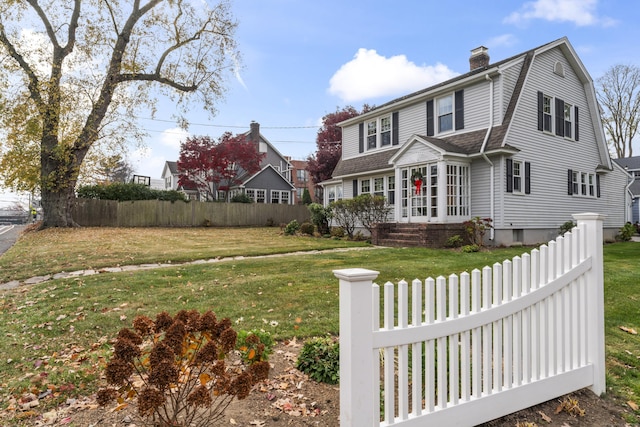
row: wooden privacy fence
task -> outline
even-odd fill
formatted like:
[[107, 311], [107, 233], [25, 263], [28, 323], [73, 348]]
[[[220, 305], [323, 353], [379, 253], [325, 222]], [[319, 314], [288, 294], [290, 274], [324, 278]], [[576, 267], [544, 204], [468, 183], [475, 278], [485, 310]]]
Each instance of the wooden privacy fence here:
[[218, 226], [258, 226], [286, 224], [295, 219], [300, 223], [310, 220], [310, 213], [306, 205], [301, 205], [242, 203], [219, 203], [192, 201], [188, 202], [176, 201], [176, 202], [153, 200], [131, 201], [120, 202], [116, 201], [91, 199], [77, 199], [73, 211], [73, 219], [82, 226], [135, 227], [196, 227], [205, 225]]
[[602, 223], [604, 216], [596, 214], [576, 214], [577, 226], [570, 232], [527, 254], [468, 273], [415, 281], [384, 284], [380, 301], [380, 288], [374, 282], [379, 272], [357, 268], [333, 271], [340, 281], [340, 427], [400, 426], [473, 426], [540, 403], [585, 387], [597, 394], [605, 392]]

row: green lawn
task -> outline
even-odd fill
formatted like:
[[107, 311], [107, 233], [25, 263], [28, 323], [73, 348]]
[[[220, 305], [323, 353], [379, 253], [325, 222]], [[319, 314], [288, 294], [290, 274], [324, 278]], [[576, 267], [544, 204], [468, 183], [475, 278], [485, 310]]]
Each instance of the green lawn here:
[[[168, 268], [132, 272], [108, 273], [79, 278], [52, 281], [29, 287], [23, 287], [0, 294], [0, 382], [3, 397], [15, 396], [30, 388], [52, 387], [63, 400], [70, 393], [84, 394], [93, 391], [112, 338], [119, 328], [129, 326], [135, 316], [142, 314], [152, 317], [165, 310], [173, 314], [180, 309], [213, 310], [220, 317], [230, 317], [237, 330], [264, 329], [278, 339], [301, 338], [338, 333], [338, 282], [331, 272], [336, 269], [359, 267], [381, 271], [377, 282], [419, 279], [471, 270], [521, 254], [524, 248], [503, 248], [477, 253], [463, 253], [447, 250], [379, 248], [375, 249], [301, 254], [284, 257], [252, 258], [205, 264], [178, 265]], [[3, 281], [45, 273], [128, 264], [206, 259], [236, 255], [259, 255], [305, 250], [369, 246], [363, 243], [305, 237], [285, 237], [276, 229], [99, 229], [51, 230], [25, 235], [0, 261]], [[608, 376], [608, 389], [629, 401], [640, 395], [640, 337], [621, 330], [622, 326], [640, 331], [640, 243], [617, 243], [605, 246], [605, 304]]]

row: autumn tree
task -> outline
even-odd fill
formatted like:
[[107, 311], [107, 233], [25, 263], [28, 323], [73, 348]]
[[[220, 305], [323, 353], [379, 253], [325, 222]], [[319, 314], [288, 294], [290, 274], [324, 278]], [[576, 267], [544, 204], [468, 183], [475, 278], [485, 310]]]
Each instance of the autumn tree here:
[[633, 157], [633, 141], [637, 133], [640, 120], [640, 67], [632, 65], [625, 65], [619, 64], [613, 66], [601, 77], [597, 81], [597, 96], [602, 112], [602, 122], [608, 138], [608, 142], [613, 154], [620, 158]]
[[180, 153], [178, 163], [179, 185], [195, 188], [209, 200], [217, 200], [218, 190], [227, 191], [227, 200], [229, 188], [242, 183], [242, 179], [259, 171], [264, 154], [260, 152], [253, 142], [247, 141], [244, 135], [233, 135], [227, 131], [216, 142], [207, 136], [191, 137], [181, 144]]
[[102, 155], [94, 160], [94, 165], [91, 169], [91, 176], [86, 180], [90, 180], [100, 184], [123, 183], [128, 183], [132, 179], [134, 172], [133, 167], [129, 161], [119, 154], [112, 155]]
[[358, 112], [354, 107], [350, 106], [343, 107], [342, 109], [336, 108], [336, 111], [325, 115], [322, 119], [322, 125], [317, 134], [316, 141], [317, 151], [307, 158], [307, 169], [314, 183], [318, 183], [331, 178], [334, 169], [341, 157], [342, 151], [342, 129], [337, 124], [343, 121], [357, 116], [362, 113], [370, 111], [373, 108], [365, 104], [363, 107], [362, 112]]
[[[215, 113], [215, 103], [224, 93], [224, 79], [238, 62], [234, 33], [237, 25], [231, 16], [228, 0], [217, 3], [190, 0], [26, 0], [0, 0], [0, 97], [3, 101], [2, 127], [7, 138], [3, 161], [16, 174], [24, 164], [29, 174], [37, 176], [35, 185], [40, 188], [44, 213], [43, 227], [75, 225], [71, 213], [75, 197], [74, 191], [80, 170], [89, 151], [102, 142], [111, 145], [135, 139], [139, 130], [135, 121], [136, 112], [143, 107], [155, 112], [157, 95], [162, 94], [176, 103], [181, 115], [186, 112], [192, 99], [196, 98], [211, 113]], [[20, 153], [21, 141], [28, 142], [26, 152]]]

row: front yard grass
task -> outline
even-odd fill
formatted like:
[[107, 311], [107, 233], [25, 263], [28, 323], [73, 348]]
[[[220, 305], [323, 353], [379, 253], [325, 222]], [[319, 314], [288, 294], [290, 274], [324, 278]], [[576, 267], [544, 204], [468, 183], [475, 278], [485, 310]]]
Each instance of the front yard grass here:
[[[359, 267], [380, 271], [379, 282], [419, 279], [469, 271], [521, 254], [526, 248], [503, 248], [477, 253], [463, 253], [447, 250], [380, 248], [368, 250], [303, 254], [278, 258], [250, 258], [207, 264], [189, 264], [160, 269], [103, 274], [72, 279], [62, 279], [0, 293], [0, 382], [3, 401], [29, 390], [53, 390], [63, 400], [71, 394], [88, 394], [94, 390], [112, 339], [120, 328], [129, 327], [136, 315], [153, 316], [164, 310], [174, 314], [181, 309], [215, 312], [219, 318], [230, 317], [236, 330], [264, 329], [280, 340], [338, 334], [338, 281], [331, 272], [336, 269]], [[196, 248], [190, 248], [192, 239], [174, 237], [170, 245], [167, 236], [155, 229], [93, 229], [94, 239], [81, 229], [47, 231], [22, 238], [8, 254], [0, 258], [1, 274], [14, 278], [34, 275], [27, 267], [36, 263], [41, 273], [60, 271], [68, 263], [75, 269], [85, 268], [90, 258], [92, 267], [107, 266], [110, 260], [126, 260], [125, 252], [116, 241], [128, 242], [126, 246], [132, 249], [132, 263], [177, 261], [236, 255], [256, 255], [336, 247], [368, 245], [338, 240], [280, 236], [278, 229], [180, 229], [192, 238]], [[640, 337], [621, 330], [622, 326], [640, 331], [639, 244], [631, 242], [605, 245], [605, 313], [608, 389], [628, 400], [636, 400], [640, 393]], [[22, 260], [23, 269], [15, 267], [7, 274], [4, 270], [19, 253], [26, 257], [37, 240], [41, 249], [37, 253], [41, 260]], [[56, 246], [64, 261], [57, 261], [53, 255]]]

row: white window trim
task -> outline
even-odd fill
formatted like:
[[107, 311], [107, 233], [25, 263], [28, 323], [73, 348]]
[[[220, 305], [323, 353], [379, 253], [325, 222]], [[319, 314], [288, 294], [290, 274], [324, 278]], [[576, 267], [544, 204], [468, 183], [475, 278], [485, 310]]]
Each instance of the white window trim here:
[[[554, 97], [543, 93], [543, 133], [554, 134], [555, 119], [554, 118], [555, 116], [554, 112], [555, 104]], [[544, 111], [544, 102], [545, 98], [549, 100], [549, 111], [548, 113]], [[550, 124], [548, 129], [545, 128], [546, 119], [547, 115], [550, 118], [549, 122]]]
[[[446, 95], [436, 98], [434, 106], [435, 124], [437, 134], [444, 134], [451, 133], [455, 131], [455, 99], [454, 92]], [[440, 102], [447, 98], [451, 98], [451, 112], [446, 114], [440, 114]], [[444, 116], [450, 114], [451, 118], [451, 129], [441, 130], [440, 121], [440, 117]]]
[[589, 198], [597, 198], [596, 179], [596, 174], [594, 173], [585, 172], [578, 170], [572, 170], [572, 197]]
[[[574, 140], [574, 135], [575, 131], [574, 126], [574, 105], [566, 102], [564, 104], [563, 120], [564, 132], [564, 139]], [[569, 130], [570, 134], [571, 135], [567, 136], [567, 122], [569, 125]], [[570, 119], [567, 120], [567, 111]]]
[[[515, 160], [513, 162], [513, 171], [512, 182], [513, 194], [524, 194], [524, 162]], [[520, 185], [516, 186], [516, 178], [520, 179], [519, 180], [519, 184]], [[518, 169], [518, 174], [516, 174], [516, 169]]]
[[[365, 147], [366, 151], [388, 148], [393, 146], [393, 118], [391, 114], [387, 114], [365, 122]], [[389, 134], [388, 143], [383, 145], [383, 134], [388, 132]], [[375, 124], [375, 133], [369, 133], [369, 124]], [[383, 130], [383, 121], [388, 118], [388, 130]], [[375, 146], [369, 144], [369, 137], [375, 137]]]

